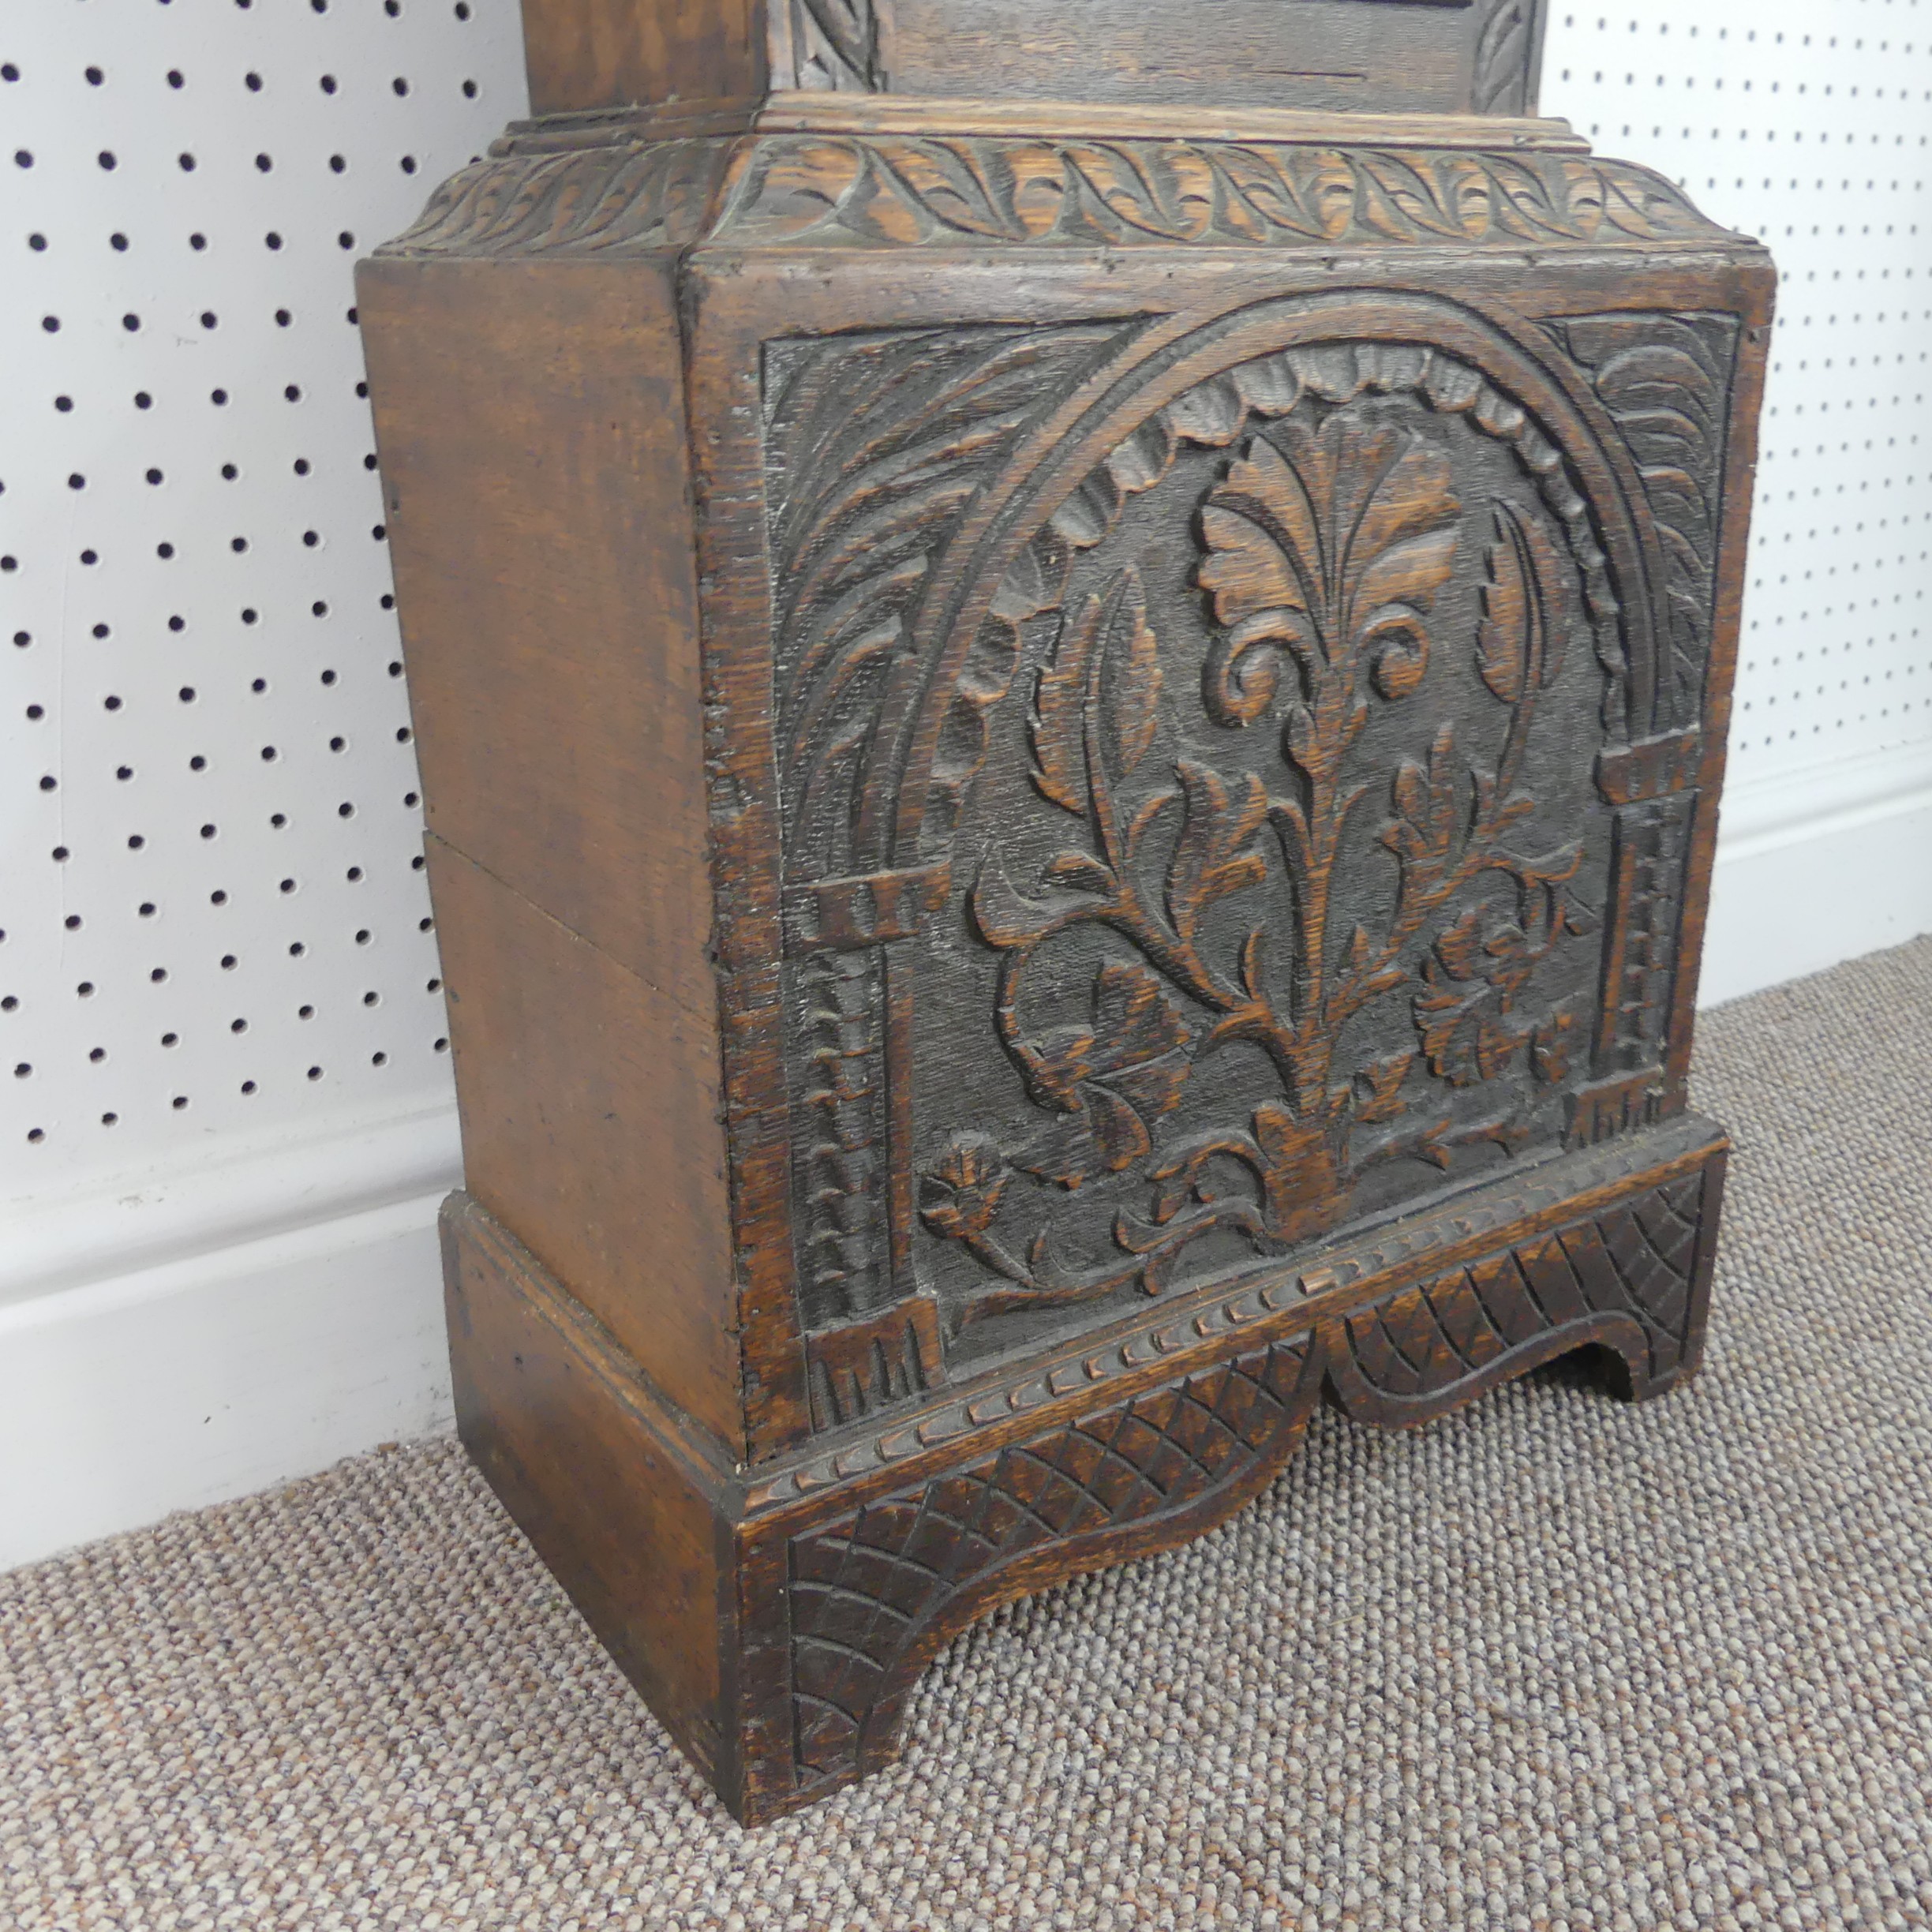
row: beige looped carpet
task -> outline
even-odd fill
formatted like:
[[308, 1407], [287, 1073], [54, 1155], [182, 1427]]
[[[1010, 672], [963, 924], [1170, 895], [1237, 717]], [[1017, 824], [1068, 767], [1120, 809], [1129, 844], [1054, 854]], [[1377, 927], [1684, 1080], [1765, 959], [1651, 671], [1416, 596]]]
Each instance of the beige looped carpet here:
[[773, 1829], [739, 1830], [690, 1773], [450, 1442], [407, 1447], [0, 1578], [0, 1923], [8, 1927], [990, 1927], [1710, 1928], [1932, 1926], [1932, 942], [1922, 942], [1709, 1016], [1702, 1035], [1700, 1100], [1740, 1142], [1707, 1371], [1688, 1391], [1645, 1409], [1618, 1405], [1563, 1365], [1415, 1436], [1377, 1436], [1324, 1414], [1303, 1458], [1253, 1510], [1189, 1550], [1067, 1587], [1003, 1613], [958, 1642], [927, 1677], [900, 1768]]

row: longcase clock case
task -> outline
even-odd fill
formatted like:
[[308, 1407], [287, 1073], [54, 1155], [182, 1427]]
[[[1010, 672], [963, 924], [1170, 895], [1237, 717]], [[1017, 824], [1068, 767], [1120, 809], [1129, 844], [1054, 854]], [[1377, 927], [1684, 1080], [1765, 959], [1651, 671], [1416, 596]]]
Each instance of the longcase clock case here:
[[1235, 1], [1189, 69], [1189, 6], [806, 0], [721, 16], [643, 0], [530, 0], [537, 116], [439, 191], [417, 226], [363, 266], [361, 287], [462, 1109], [468, 1181], [444, 1215], [451, 1332], [463, 1440], [607, 1646], [740, 1817], [763, 1820], [889, 1761], [919, 1671], [972, 1617], [1061, 1577], [1177, 1543], [1226, 1518], [1281, 1468], [1323, 1395], [1366, 1422], [1421, 1423], [1560, 1353], [1593, 1350], [1625, 1395], [1659, 1395], [1698, 1363], [1728, 1144], [1685, 1100], [1773, 278], [1762, 249], [1704, 221], [1675, 186], [1531, 117], [1538, 20], [1526, 5]]

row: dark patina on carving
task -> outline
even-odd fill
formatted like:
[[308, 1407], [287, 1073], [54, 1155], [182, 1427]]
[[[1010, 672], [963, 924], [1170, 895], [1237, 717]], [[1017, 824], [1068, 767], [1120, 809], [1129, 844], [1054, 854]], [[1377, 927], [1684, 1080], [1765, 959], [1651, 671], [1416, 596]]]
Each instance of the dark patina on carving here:
[[[1646, 383], [1697, 377], [1693, 417], [1709, 465], [1723, 433], [1724, 384], [1667, 339], [1661, 361], [1620, 325], [1683, 331], [1674, 317], [1575, 323], [1653, 515], [1679, 551], [1664, 584], [1613, 582], [1609, 538], [1548, 429], [1486, 373], [1442, 350], [1342, 341], [1274, 352], [1185, 390], [1119, 444], [1041, 527], [997, 594], [941, 734], [922, 844], [924, 912], [892, 927], [890, 987], [878, 947], [828, 960], [795, 936], [802, 1045], [799, 1094], [839, 1131], [798, 1137], [801, 1288], [814, 1325], [853, 1320], [912, 1292], [938, 1293], [953, 1330], [1208, 1276], [1283, 1254], [1348, 1221], [1538, 1150], [1649, 1124], [1683, 1100], [1651, 1073], [1634, 1107], [1590, 1086], [1654, 1066], [1669, 1002], [1695, 758], [1632, 733], [1695, 710], [1709, 629], [1715, 525], [1664, 462]], [[768, 350], [767, 417], [788, 877], [905, 893], [902, 728], [952, 545], [1032, 434], [1145, 325], [903, 331]], [[1637, 606], [1668, 636], [1631, 657]]]
[[[1002, 953], [996, 1010], [1001, 1038], [1036, 1105], [1061, 1118], [1006, 1154], [1014, 1166], [1070, 1193], [1111, 1174], [1143, 1174], [1152, 1192], [1114, 1219], [1112, 1263], [1075, 1270], [1056, 1259], [1050, 1217], [1022, 1260], [997, 1234], [998, 1200], [983, 1178], [968, 1207], [953, 1179], [963, 1160], [996, 1166], [984, 1136], [960, 1137], [928, 1179], [927, 1227], [963, 1243], [1004, 1283], [965, 1302], [960, 1319], [1094, 1298], [1131, 1283], [1156, 1293], [1191, 1246], [1214, 1233], [1237, 1233], [1261, 1253], [1286, 1252], [1345, 1219], [1358, 1181], [1371, 1167], [1403, 1160], [1447, 1171], [1461, 1148], [1522, 1146], [1533, 1130], [1520, 1078], [1553, 1084], [1567, 1077], [1580, 1030], [1574, 983], [1553, 1005], [1538, 997], [1537, 968], [1596, 922], [1570, 891], [1585, 859], [1582, 840], [1537, 836], [1537, 802], [1523, 782], [1539, 702], [1559, 678], [1581, 619], [1580, 569], [1535, 489], [1481, 504], [1472, 537], [1451, 457], [1426, 418], [1467, 415], [1498, 400], [1477, 376], [1447, 359], [1348, 350], [1279, 359], [1278, 425], [1243, 441], [1194, 513], [1200, 559], [1192, 575], [1213, 620], [1195, 681], [1177, 696], [1205, 716], [1181, 731], [1154, 786], [1130, 784], [1155, 744], [1163, 661], [1138, 568], [1129, 562], [1062, 615], [1051, 657], [1036, 676], [1029, 732], [1035, 788], [1082, 823], [1084, 837], [1047, 860], [1037, 889], [1017, 888], [997, 852], [979, 871], [970, 905], [978, 934]], [[1432, 661], [1455, 650], [1436, 620], [1465, 545], [1477, 552], [1462, 673], [1430, 682], [1438, 716], [1458, 688], [1480, 754], [1465, 753], [1453, 716], [1365, 758], [1359, 750], [1378, 711], [1416, 711]], [[1118, 939], [1094, 964], [1088, 1017], [1041, 1031], [1026, 1013], [1044, 951], [1077, 934]], [[1267, 1061], [1274, 1077], [1249, 1112], [1244, 1081], [1178, 1136], [1162, 1131], [1191, 1083], [1219, 1078], [1219, 1057], [1242, 1046]], [[1279, 741], [1256, 765], [1214, 762], [1220, 736], [1267, 725]], [[1400, 994], [1410, 1011], [1363, 1045], [1356, 1024]]]
[[1550, 1230], [1304, 1328], [1017, 1441], [969, 1466], [898, 1489], [790, 1538], [787, 1569], [794, 1789], [803, 1792], [876, 1769], [897, 1754], [905, 1702], [925, 1664], [965, 1623], [1050, 1576], [1065, 1576], [1211, 1526], [1250, 1500], [1293, 1455], [1324, 1386], [1359, 1421], [1403, 1427], [1437, 1417], [1530, 1367], [1580, 1348], [1597, 1349], [1616, 1391], [1638, 1400], [1658, 1395], [1697, 1364], [1709, 1276], [1709, 1213], [1722, 1179], [1721, 1157]]

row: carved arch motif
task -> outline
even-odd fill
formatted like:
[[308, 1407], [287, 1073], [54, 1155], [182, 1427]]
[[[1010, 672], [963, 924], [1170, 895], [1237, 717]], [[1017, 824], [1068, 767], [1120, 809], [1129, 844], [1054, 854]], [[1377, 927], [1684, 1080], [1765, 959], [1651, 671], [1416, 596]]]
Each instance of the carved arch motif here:
[[[1510, 1153], [1559, 1130], [1543, 1096], [1574, 1073], [1588, 1000], [1571, 942], [1595, 932], [1578, 827], [1541, 834], [1525, 761], [1578, 629], [1592, 634], [1613, 688], [1623, 668], [1603, 549], [1559, 455], [1522, 410], [1470, 366], [1429, 348], [1341, 343], [1263, 357], [1184, 394], [1061, 507], [1034, 545], [1056, 638], [1033, 677], [1032, 788], [1080, 824], [1012, 875], [1000, 850], [979, 863], [968, 903], [978, 937], [1001, 955], [994, 1022], [1034, 1110], [1000, 1130], [958, 1129], [922, 1177], [924, 1226], [980, 1264], [979, 1285], [952, 1288], [957, 1324], [1169, 1287], [1209, 1241], [1237, 1237], [1258, 1257], [1290, 1252], [1348, 1219], [1368, 1174], [1405, 1163], [1445, 1173], [1485, 1145]], [[1164, 658], [1135, 562], [1080, 574], [1091, 594], [1066, 595], [1073, 558], [1108, 546], [1132, 497], [1160, 489], [1189, 446], [1231, 452], [1199, 510], [1197, 586], [1212, 607], [1197, 700], [1213, 728], [1170, 738], [1172, 785], [1137, 777], [1162, 716]], [[1354, 751], [1377, 711], [1410, 714], [1433, 657], [1461, 653], [1433, 612], [1473, 533], [1483, 534], [1476, 660], [1474, 710], [1441, 718], [1425, 754], [1365, 769]], [[1445, 418], [1504, 448], [1532, 493], [1464, 504], [1448, 446], [1425, 426]], [[1114, 1216], [1102, 1252], [1068, 1256], [1065, 1215], [1042, 1197], [1109, 1183]], [[1271, 719], [1282, 736], [1278, 755], [1230, 765], [1228, 737]], [[1088, 1019], [1067, 1015], [1063, 982], [1099, 938]], [[1257, 1091], [1225, 1070], [1230, 1049], [1264, 1057], [1274, 1077]], [[1005, 1197], [1024, 1192], [1031, 1245], [1014, 1247]], [[1014, 612], [1012, 654], [1032, 664], [1032, 612]], [[1394, 808], [1369, 843], [1349, 833], [1382, 803]], [[1485, 756], [1486, 715], [1500, 706], [1509, 727]], [[1406, 994], [1414, 1030], [1389, 1010]]]
[[[1192, 329], [1141, 322], [919, 330], [773, 346], [789, 361], [768, 363], [766, 451], [773, 525], [775, 671], [788, 878], [828, 878], [915, 867], [944, 858], [963, 796], [984, 758], [984, 719], [1017, 671], [1017, 623], [1053, 606], [1070, 555], [1100, 542], [1129, 496], [1158, 482], [1184, 443], [1228, 447], [1252, 412], [1290, 402], [1279, 385], [1297, 357], [1324, 383], [1321, 356], [1390, 351], [1419, 384], [1432, 363], [1465, 365], [1480, 379], [1485, 414], [1511, 414], [1563, 501], [1566, 527], [1591, 526], [1603, 559], [1590, 568], [1593, 612], [1609, 675], [1604, 728], [1612, 743], [1642, 739], [1654, 730], [1665, 589], [1650, 578], [1655, 525], [1634, 461], [1589, 385], [1551, 345], [1440, 296], [1380, 292], [1282, 298]], [[890, 500], [901, 572], [868, 590], [884, 556], [864, 519]], [[842, 416], [848, 426], [829, 462], [806, 455], [826, 422]], [[815, 593], [800, 574], [807, 560], [844, 560]], [[844, 688], [861, 682], [856, 653], [876, 672], [859, 703], [839, 702]], [[889, 608], [892, 642], [882, 647], [867, 617]], [[901, 380], [897, 358], [918, 365], [916, 380]], [[831, 831], [832, 818], [846, 820], [859, 836]]]
[[[838, 1070], [796, 1091], [814, 1122], [794, 1196], [801, 1275], [823, 1290], [807, 1322], [861, 1316], [912, 1292], [908, 1022], [889, 1016], [902, 983], [850, 951], [911, 938], [923, 911], [942, 904], [960, 808], [986, 755], [988, 723], [1040, 635], [1039, 622], [1074, 623], [1065, 605], [1069, 571], [1190, 449], [1239, 451], [1250, 432], [1315, 405], [1337, 423], [1361, 400], [1407, 397], [1426, 414], [1462, 421], [1513, 455], [1574, 575], [1582, 620], [1603, 669], [1604, 733], [1613, 743], [1643, 733], [1660, 702], [1649, 507], [1628, 455], [1568, 365], [1438, 297], [1290, 299], [1190, 331], [1146, 323], [902, 331], [783, 350], [768, 367], [767, 409], [788, 925], [803, 1007], [828, 1043], [795, 1050], [792, 1064]], [[1468, 912], [1432, 957], [1416, 916], [1398, 919], [1383, 972], [1364, 957], [1365, 998], [1428, 968], [1416, 1020], [1432, 1070], [1455, 1087], [1493, 1076], [1512, 1050], [1530, 1050], [1540, 1078], [1562, 1079], [1571, 1049], [1552, 1029], [1576, 1017], [1512, 1013], [1524, 972], [1491, 957]], [[1408, 1054], [1332, 1088], [1308, 1056], [1344, 1017], [1323, 1012], [1301, 1045], [1271, 1031], [1293, 1102], [1173, 1169], [1129, 1278], [1155, 1290], [1170, 1244], [1162, 1232], [1218, 1153], [1305, 1193], [1320, 1158], [1340, 1160], [1339, 1123], [1395, 1120]], [[1488, 863], [1514, 878], [1530, 965], [1565, 938], [1563, 886], [1578, 856], [1488, 852], [1512, 812], [1507, 767], [1496, 773], [1499, 818], [1455, 859], [1428, 826], [1462, 782], [1439, 744], [1381, 841], [1443, 889], [1411, 896], [1428, 912]], [[1107, 1169], [1144, 1156], [1130, 1089], [1181, 1046], [1172, 1003], [1135, 972], [1118, 970], [1097, 990], [1094, 1032], [1141, 1040], [1120, 1069], [1090, 1066], [1091, 1088], [1027, 1043], [1013, 990], [1001, 1000], [1000, 1032], [1044, 1104], [1110, 1114], [1121, 1131], [1095, 1158]], [[968, 1135], [927, 1177], [924, 1226], [998, 1255], [987, 1230], [1004, 1169]], [[1549, 603], [1548, 538], [1498, 512], [1486, 595], [1526, 610]], [[1013, 1287], [986, 1297], [976, 1312], [1088, 1298], [1107, 1285], [999, 1258], [989, 1264]], [[1510, 1148], [1522, 1129], [1501, 1118], [1424, 1122], [1426, 1147], [1374, 1144], [1372, 1159], [1409, 1154], [1441, 1166], [1471, 1133]], [[1282, 1195], [1249, 1230], [1271, 1253], [1321, 1231]], [[980, 931], [1022, 966], [1039, 933], [981, 894]], [[865, 1038], [826, 992], [827, 948], [852, 959], [840, 981], [867, 984]], [[1133, 629], [1131, 573], [1093, 625]], [[1522, 680], [1500, 667], [1483, 679], [1527, 721]], [[1207, 824], [1221, 807], [1200, 779], [1188, 811]], [[1374, 676], [1386, 697], [1405, 674], [1385, 652]], [[1227, 999], [1222, 1025], [1268, 1037]], [[1242, 673], [1234, 667], [1222, 702], [1240, 710]], [[1252, 865], [1233, 840], [1222, 869]]]

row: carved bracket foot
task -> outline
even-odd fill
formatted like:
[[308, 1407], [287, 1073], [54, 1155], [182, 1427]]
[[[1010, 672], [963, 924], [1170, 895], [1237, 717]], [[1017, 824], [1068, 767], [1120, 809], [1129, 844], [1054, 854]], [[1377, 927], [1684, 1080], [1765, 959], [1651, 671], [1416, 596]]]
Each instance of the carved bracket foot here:
[[[1728, 1143], [1709, 1122], [1688, 1115], [1372, 1230], [1303, 1263], [1163, 1301], [1111, 1330], [963, 1386], [931, 1387], [819, 1437], [807, 1453], [745, 1468], [719, 1441], [664, 1401], [600, 1324], [485, 1208], [459, 1193], [444, 1214], [453, 1365], [462, 1440], [614, 1657], [743, 1822], [763, 1822], [890, 1762], [917, 1678], [943, 1645], [993, 1608], [1078, 1574], [1175, 1547], [1220, 1524], [1258, 1495], [1291, 1457], [1324, 1396], [1360, 1421], [1390, 1428], [1423, 1424], [1561, 1354], [1595, 1350], [1618, 1393], [1647, 1399], [1693, 1372], [1700, 1358]], [[915, 1383], [925, 1312], [902, 1310], [828, 1343], [827, 1368], [856, 1386], [890, 1334]]]
[[747, 1623], [764, 1626], [768, 1698], [784, 1674], [785, 1719], [759, 1727], [760, 1755], [745, 1762], [741, 1816], [758, 1822], [871, 1773], [896, 1757], [906, 1704], [925, 1665], [967, 1625], [998, 1606], [1079, 1574], [1178, 1546], [1222, 1522], [1256, 1496], [1298, 1448], [1316, 1402], [1325, 1395], [1360, 1422], [1397, 1428], [1428, 1422], [1559, 1355], [1593, 1350], [1613, 1391], [1637, 1401], [1659, 1396], [1695, 1371], [1701, 1354], [1725, 1151], [1707, 1138], [1694, 1164], [1644, 1178], [1604, 1202], [1388, 1291], [1380, 1289], [1273, 1324], [1282, 1333], [1215, 1337], [1200, 1362], [1039, 1423], [991, 1447], [967, 1437], [946, 1465], [807, 1521], [745, 1528], [758, 1547], [745, 1565]]

